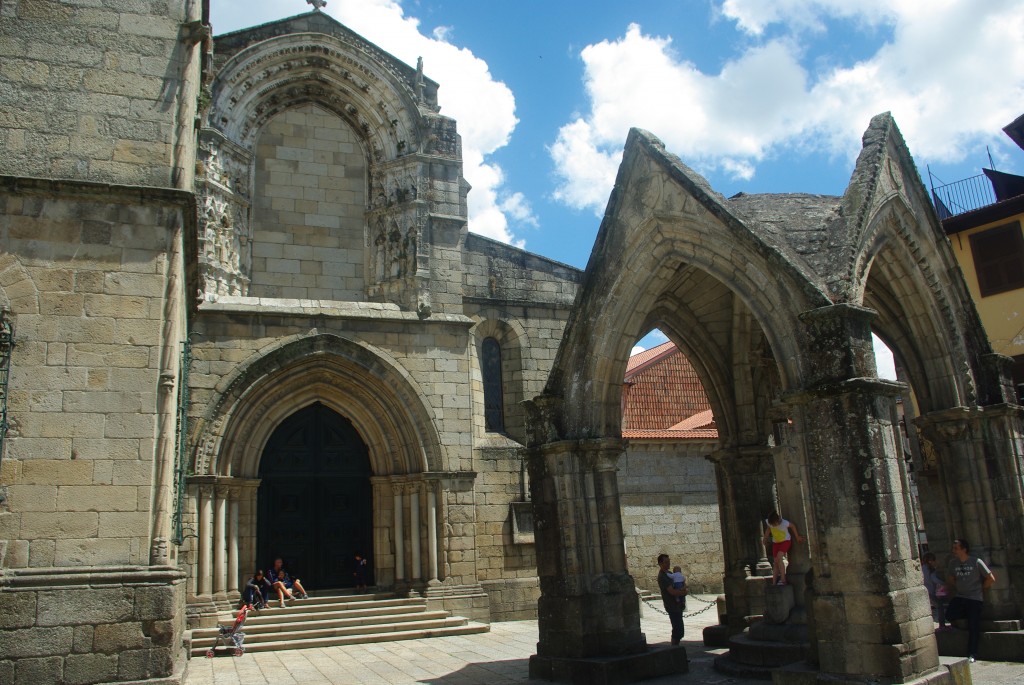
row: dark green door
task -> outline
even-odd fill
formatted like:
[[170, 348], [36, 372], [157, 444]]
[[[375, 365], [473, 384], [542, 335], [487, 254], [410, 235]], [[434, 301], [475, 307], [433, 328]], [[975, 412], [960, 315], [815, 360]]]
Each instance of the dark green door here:
[[368, 449], [349, 420], [318, 403], [297, 412], [283, 422], [272, 435], [261, 458], [259, 475], [257, 564], [267, 570], [276, 557], [282, 557], [291, 573], [302, 580], [307, 591], [354, 586], [352, 574], [353, 559], [357, 550], [372, 559], [372, 508]]

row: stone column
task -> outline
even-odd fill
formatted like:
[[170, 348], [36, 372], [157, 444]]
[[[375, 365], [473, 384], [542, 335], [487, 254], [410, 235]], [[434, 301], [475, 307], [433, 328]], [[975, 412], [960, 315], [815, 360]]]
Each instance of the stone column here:
[[1014, 403], [985, 407], [978, 423], [987, 465], [991, 465], [989, 488], [991, 500], [988, 515], [996, 520], [995, 528], [999, 531], [998, 546], [991, 549], [991, 558], [997, 567], [1005, 568], [1006, 572], [997, 576], [997, 581], [987, 597], [992, 618], [1007, 619], [1024, 617], [1024, 595], [1019, 591], [1024, 585], [1024, 408]]
[[266, 562], [256, 558], [257, 538], [257, 530], [258, 490], [262, 480], [256, 479], [245, 481], [242, 492], [242, 502], [244, 506], [240, 512], [240, 517], [244, 513], [245, 523], [240, 532], [240, 544], [239, 559], [243, 566], [243, 572], [247, 574], [262, 566]]
[[421, 557], [421, 538], [420, 515], [420, 508], [419, 483], [413, 483], [410, 487], [410, 522], [409, 531], [411, 539], [411, 558], [412, 568], [410, 576], [410, 580], [418, 580], [422, 579]]
[[1024, 582], [1024, 478], [1024, 461], [1021, 456], [1021, 407], [1014, 405], [1000, 405], [986, 408], [955, 408], [931, 413], [918, 419], [922, 431], [935, 450], [945, 494], [946, 527], [950, 532], [948, 539], [929, 538], [930, 547], [939, 554], [949, 550], [954, 537], [965, 538], [971, 547], [971, 553], [985, 560], [996, 574], [997, 582], [986, 594], [985, 617], [993, 619], [1016, 619], [1024, 609], [1010, 589]]
[[393, 527], [393, 505], [390, 478], [385, 476], [371, 476], [370, 480], [372, 491], [373, 519], [373, 533], [371, 541], [371, 549], [367, 551], [374, 564], [373, 575], [375, 584], [379, 586], [390, 586], [394, 584], [394, 552], [392, 548]]
[[902, 451], [897, 444], [895, 398], [905, 390], [901, 384], [876, 379], [870, 324], [875, 312], [850, 305], [833, 305], [801, 314], [805, 355], [804, 390], [786, 397], [793, 411], [794, 430], [807, 461], [808, 533], [814, 579], [808, 598], [813, 616], [812, 645], [821, 673], [850, 682], [906, 682], [932, 672], [939, 664], [927, 594], [921, 583]]
[[395, 565], [395, 577], [396, 583], [403, 581], [405, 577], [404, 524], [404, 512], [402, 484], [393, 482], [394, 530]]
[[438, 548], [437, 525], [437, 497], [436, 493], [437, 483], [430, 480], [427, 484], [427, 507], [428, 543], [428, 582], [432, 584], [439, 584], [438, 571]]
[[227, 590], [230, 596], [238, 595], [240, 582], [239, 573], [239, 500], [241, 488], [233, 486], [228, 489], [228, 504], [227, 575]]
[[622, 439], [592, 440], [554, 442], [527, 449], [534, 514], [538, 568], [542, 593], [538, 605], [539, 638], [536, 655], [531, 659], [531, 677], [551, 671], [553, 661], [603, 656], [637, 654], [646, 651], [645, 637], [640, 630], [639, 609], [633, 580], [626, 570], [615, 465], [624, 450]]
[[221, 484], [214, 487], [214, 524], [213, 547], [213, 564], [214, 568], [213, 581], [213, 593], [220, 598], [226, 596], [227, 576], [226, 550], [227, 544], [227, 488]]
[[708, 457], [715, 465], [724, 556], [724, 580], [729, 630], [731, 634], [742, 632], [746, 625], [745, 617], [752, 615], [748, 584], [748, 572], [754, 569], [761, 558], [765, 557], [761, 521], [775, 506], [772, 486], [775, 480], [771, 448], [765, 447], [729, 448], [715, 451]]
[[203, 484], [198, 486], [197, 509], [199, 520], [197, 545], [198, 549], [197, 596], [208, 597], [212, 594], [211, 587], [211, 559], [212, 545], [211, 526], [213, 513], [212, 498], [213, 486]]

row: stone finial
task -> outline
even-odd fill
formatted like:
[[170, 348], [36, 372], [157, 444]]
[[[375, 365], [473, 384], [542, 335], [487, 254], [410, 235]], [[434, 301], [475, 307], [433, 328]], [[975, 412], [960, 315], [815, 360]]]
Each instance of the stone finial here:
[[326, 4], [326, 0], [306, 0], [307, 3], [313, 6], [316, 11], [320, 11]]

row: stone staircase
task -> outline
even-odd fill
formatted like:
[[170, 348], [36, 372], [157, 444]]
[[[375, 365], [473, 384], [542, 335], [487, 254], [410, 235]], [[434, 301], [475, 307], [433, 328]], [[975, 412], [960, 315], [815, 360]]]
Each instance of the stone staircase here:
[[[287, 607], [279, 608], [276, 601], [264, 610], [250, 613], [244, 627], [246, 652], [255, 652], [297, 649], [480, 633], [490, 631], [487, 624], [474, 622], [446, 611], [428, 610], [426, 600], [420, 597], [400, 598], [392, 594], [381, 593], [364, 595], [321, 596], [287, 602]], [[190, 653], [193, 657], [205, 655], [208, 648], [214, 646], [217, 627], [192, 629]], [[226, 611], [217, 616], [217, 623], [229, 625], [234, 621], [235, 611]], [[221, 653], [231, 653], [222, 645]]]
[[[1024, 633], [1020, 620], [983, 620], [981, 625], [982, 633], [979, 643], [979, 659], [990, 661], [1024, 662]], [[966, 621], [956, 621], [958, 630], [935, 633], [939, 654], [943, 656], [967, 656], [967, 643], [968, 637]]]

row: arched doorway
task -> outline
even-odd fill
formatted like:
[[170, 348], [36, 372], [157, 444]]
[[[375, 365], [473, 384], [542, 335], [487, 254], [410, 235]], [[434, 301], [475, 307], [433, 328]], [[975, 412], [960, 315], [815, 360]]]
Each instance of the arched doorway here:
[[261, 458], [259, 472], [257, 560], [263, 568], [280, 556], [310, 590], [353, 586], [351, 569], [355, 553], [370, 554], [372, 541], [372, 496], [369, 478], [371, 474], [367, 447], [351, 422], [320, 403], [315, 403], [286, 418], [270, 437]]

